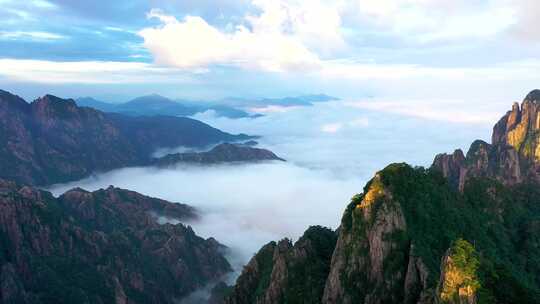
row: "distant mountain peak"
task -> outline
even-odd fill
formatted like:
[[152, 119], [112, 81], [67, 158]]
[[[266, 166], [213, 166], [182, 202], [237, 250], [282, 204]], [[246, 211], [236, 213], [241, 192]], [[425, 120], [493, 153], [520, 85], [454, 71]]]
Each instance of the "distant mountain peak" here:
[[160, 102], [170, 102], [175, 103], [174, 101], [168, 98], [158, 94], [152, 94], [138, 97], [131, 100], [127, 102], [127, 104], [131, 103]]
[[65, 104], [75, 106], [77, 105], [73, 99], [64, 99], [51, 94], [47, 94], [42, 97], [35, 100], [34, 102], [40, 103], [41, 102], [57, 104]]
[[16, 105], [17, 108], [22, 109], [27, 109], [29, 108], [29, 104], [23, 99], [17, 95], [13, 94], [7, 91], [1, 90], [0, 91], [0, 105], [3, 103], [8, 104], [9, 102], [9, 106]]
[[536, 89], [532, 91], [525, 97], [525, 100], [534, 101], [540, 101], [540, 89]]
[[63, 99], [49, 94], [37, 99], [30, 104], [15, 95], [2, 91], [0, 95], [0, 127], [5, 144], [0, 154], [0, 162], [4, 164], [0, 172], [0, 176], [29, 184], [45, 185], [79, 179], [97, 171], [106, 171], [117, 168], [134, 165], [146, 165], [151, 159], [151, 155], [157, 148], [172, 148], [180, 146], [200, 147], [225, 141], [234, 141], [252, 139], [248, 136], [228, 134], [196, 120], [183, 117], [165, 116], [142, 116], [136, 117], [102, 112], [88, 107], [79, 107], [73, 99]]
[[160, 167], [164, 167], [174, 165], [181, 163], [216, 164], [218, 163], [241, 162], [279, 161], [286, 161], [269, 150], [258, 148], [254, 148], [247, 145], [228, 143], [223, 143], [216, 146], [209, 151], [205, 152], [193, 152], [169, 154], [155, 160], [154, 164]]

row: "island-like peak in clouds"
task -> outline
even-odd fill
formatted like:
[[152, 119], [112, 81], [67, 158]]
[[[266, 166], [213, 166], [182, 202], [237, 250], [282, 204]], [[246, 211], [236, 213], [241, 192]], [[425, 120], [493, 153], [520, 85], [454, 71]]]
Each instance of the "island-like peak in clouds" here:
[[[318, 243], [307, 242], [303, 236], [293, 247], [289, 241], [268, 244], [259, 251], [244, 269], [234, 286], [226, 293], [222, 302], [231, 304], [256, 303], [304, 303], [347, 304], [414, 303], [418, 304], [445, 303], [457, 304], [494, 303], [540, 303], [540, 181], [537, 169], [540, 165], [538, 142], [540, 91], [535, 90], [528, 95], [520, 106], [516, 105], [494, 127], [492, 144], [475, 140], [466, 156], [459, 150], [451, 155], [439, 155], [431, 168], [413, 167], [403, 163], [390, 165], [375, 174], [360, 194], [353, 197], [344, 212], [335, 245], [325, 230], [309, 228], [309, 239]], [[332, 259], [325, 259], [327, 248], [332, 251]]]
[[233, 162], [249, 162], [272, 161], [285, 161], [272, 152], [266, 149], [254, 148], [248, 145], [242, 144], [223, 143], [218, 145], [207, 152], [194, 152], [169, 154], [155, 160], [154, 164], [158, 166], [166, 166], [175, 165], [181, 163], [214, 164]]

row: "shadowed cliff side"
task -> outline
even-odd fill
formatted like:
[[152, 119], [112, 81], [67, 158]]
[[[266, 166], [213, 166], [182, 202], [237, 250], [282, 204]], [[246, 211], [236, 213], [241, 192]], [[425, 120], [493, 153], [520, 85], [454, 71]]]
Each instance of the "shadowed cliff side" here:
[[229, 304], [256, 303], [318, 303], [321, 299], [324, 286], [329, 269], [329, 263], [336, 241], [336, 233], [330, 230], [319, 226], [314, 226], [309, 228], [299, 240], [293, 245], [290, 240], [285, 239], [277, 243], [273, 242], [266, 245], [255, 255], [244, 269], [235, 286], [225, 302]]
[[144, 196], [134, 192], [111, 187], [93, 192], [76, 189], [70, 190], [58, 198], [53, 197], [51, 193], [0, 179], [0, 303], [177, 303], [180, 298], [228, 273], [231, 269], [223, 254], [224, 247], [213, 239], [205, 239], [198, 237], [188, 225], [157, 224], [157, 215], [181, 220], [192, 219], [196, 215], [191, 207]]
[[27, 104], [22, 98], [0, 89], [0, 140], [3, 144], [0, 148], [0, 177], [27, 184], [45, 185], [70, 181], [82, 178], [94, 173], [129, 166], [146, 165], [151, 162], [151, 155], [157, 148], [172, 148], [180, 146], [202, 147], [221, 142], [244, 140], [252, 138], [246, 135], [232, 135], [211, 127], [199, 121], [183, 117], [162, 116], [144, 117], [131, 117], [118, 114], [105, 113], [89, 108], [77, 106], [73, 100], [47, 95]]

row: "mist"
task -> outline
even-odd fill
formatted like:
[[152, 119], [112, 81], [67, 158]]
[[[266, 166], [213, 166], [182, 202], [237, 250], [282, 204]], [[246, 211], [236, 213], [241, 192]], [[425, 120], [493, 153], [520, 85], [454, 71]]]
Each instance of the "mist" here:
[[[270, 149], [288, 162], [273, 162], [203, 166], [199, 165], [181, 165], [170, 168], [126, 168], [100, 174], [76, 182], [52, 186], [49, 190], [58, 195], [76, 186], [89, 190], [94, 190], [112, 185], [175, 202], [185, 203], [197, 208], [202, 216], [200, 220], [184, 223], [192, 226], [197, 234], [204, 237], [214, 237], [232, 250], [229, 259], [235, 271], [231, 281], [259, 248], [266, 243], [286, 237], [295, 240], [311, 225], [322, 225], [334, 229], [338, 227], [342, 213], [353, 195], [361, 192], [365, 184], [376, 172], [392, 162], [407, 162], [413, 165], [429, 166], [437, 152], [451, 152], [456, 148], [466, 149], [475, 138], [488, 139], [494, 118], [486, 119], [484, 109], [479, 109], [477, 119], [459, 120], [461, 116], [452, 109], [459, 107], [454, 104], [441, 103], [428, 109], [422, 103], [413, 111], [415, 104], [411, 102], [408, 112], [393, 108], [367, 106], [353, 102], [337, 101], [306, 107], [287, 108], [265, 112], [265, 116], [255, 119], [230, 119], [216, 116], [210, 111], [194, 117], [228, 132], [260, 135], [259, 147]], [[186, 147], [156, 151], [156, 155], [174, 151], [187, 151]]]
[[58, 195], [76, 186], [92, 191], [112, 185], [175, 202], [187, 203], [197, 208], [202, 216], [202, 220], [186, 223], [193, 227], [196, 233], [204, 237], [214, 237], [230, 248], [234, 254], [232, 262], [236, 268], [244, 263], [263, 245], [270, 241], [287, 237], [297, 239], [309, 225], [318, 224], [334, 228], [338, 225], [341, 213], [351, 196], [362, 189], [362, 179], [344, 179], [333, 176], [329, 171], [307, 169], [292, 164], [279, 162], [268, 162], [255, 164], [206, 166], [180, 166], [168, 169], [142, 168], [130, 168], [117, 170], [73, 183], [55, 186], [51, 189], [54, 194]]

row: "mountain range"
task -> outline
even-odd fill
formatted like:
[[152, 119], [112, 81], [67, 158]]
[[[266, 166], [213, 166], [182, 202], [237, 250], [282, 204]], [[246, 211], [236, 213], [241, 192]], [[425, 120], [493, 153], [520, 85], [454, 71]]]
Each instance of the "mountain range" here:
[[185, 116], [190, 116], [210, 110], [214, 111], [216, 115], [231, 118], [241, 118], [252, 117], [254, 116], [242, 110], [232, 107], [224, 105], [215, 105], [203, 102], [181, 101], [175, 101], [159, 95], [154, 94], [136, 98], [127, 102], [114, 104], [101, 101], [88, 97], [80, 98], [76, 99], [76, 103], [81, 106], [94, 108], [106, 112], [114, 112], [134, 116], [147, 115], [145, 116], [160, 115]]
[[494, 127], [491, 145], [482, 141], [474, 141], [466, 155], [458, 149], [452, 154], [438, 154], [430, 168], [415, 167], [402, 163], [391, 164], [377, 173], [365, 186], [362, 193], [354, 196], [346, 208], [337, 232], [318, 226], [310, 227], [295, 244], [287, 239], [266, 244], [251, 260], [233, 286], [225, 290], [221, 287], [219, 303], [235, 304], [248, 303], [370, 303], [448, 303], [463, 304], [486, 303], [540, 303], [540, 147], [540, 90], [535, 90], [526, 96], [521, 105], [515, 104]]
[[[169, 202], [112, 186], [92, 192], [77, 188], [68, 191], [58, 197], [33, 186], [75, 180], [93, 173], [128, 166], [172, 166], [179, 162], [205, 165], [211, 163], [282, 160], [270, 151], [253, 147], [256, 143], [253, 136], [228, 134], [191, 118], [168, 116], [129, 116], [116, 113], [106, 113], [87, 107], [80, 107], [72, 100], [46, 95], [30, 103], [15, 95], [0, 90], [0, 137], [4, 143], [0, 152], [0, 303], [176, 303], [189, 294], [217, 281], [233, 270], [225, 257], [229, 250], [213, 238], [203, 239], [184, 223], [200, 220], [199, 212], [189, 205]], [[217, 144], [209, 152], [179, 153], [155, 158], [151, 155], [159, 148], [175, 148], [179, 146], [201, 148]], [[223, 142], [245, 142], [236, 144]]]
[[[194, 119], [172, 116], [132, 116], [115, 113], [106, 113], [87, 107], [79, 107], [72, 99], [63, 99], [50, 95], [46, 95], [30, 103], [17, 96], [5, 91], [0, 91], [0, 138], [4, 144], [0, 149], [0, 177], [22, 183], [34, 185], [46, 185], [76, 180], [91, 174], [129, 166], [144, 166], [153, 164], [152, 153], [161, 148], [175, 148], [180, 146], [201, 148], [225, 142], [240, 142], [256, 138], [245, 134], [233, 135], [219, 130]], [[234, 160], [241, 160], [240, 156]]]
[[232, 270], [225, 256], [227, 248], [211, 238], [204, 239], [196, 235], [190, 226], [157, 223], [160, 217], [184, 221], [196, 219], [198, 215], [194, 209], [184, 204], [173, 203], [141, 195], [132, 191], [111, 187], [93, 192], [75, 188], [56, 198], [51, 193], [0, 179], [0, 303], [115, 303], [119, 304], [136, 303], [177, 303], [184, 296], [220, 278]]
[[125, 103], [110, 103], [97, 100], [91, 97], [76, 98], [76, 102], [79, 106], [90, 107], [105, 112], [113, 112], [136, 116], [144, 115], [148, 116], [155, 115], [190, 116], [211, 110], [218, 116], [220, 116], [234, 119], [239, 118], [257, 118], [262, 114], [251, 114], [242, 109], [246, 108], [263, 107], [271, 105], [278, 106], [309, 106], [316, 102], [321, 102], [337, 100], [336, 98], [322, 94], [270, 99], [269, 98], [259, 99], [227, 98], [216, 102], [181, 100], [173, 100], [156, 94], [138, 97]]

